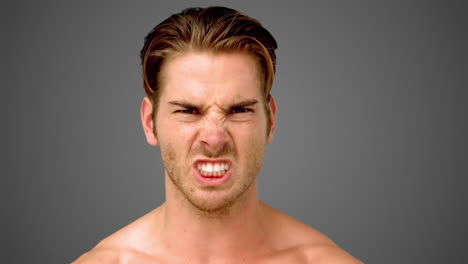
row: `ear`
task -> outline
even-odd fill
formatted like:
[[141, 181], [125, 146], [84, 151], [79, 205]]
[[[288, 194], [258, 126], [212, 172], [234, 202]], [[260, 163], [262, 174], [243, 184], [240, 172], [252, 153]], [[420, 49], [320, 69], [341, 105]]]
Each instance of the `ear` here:
[[276, 102], [273, 96], [271, 96], [269, 104], [270, 112], [270, 117], [269, 115], [270, 123], [270, 128], [268, 132], [268, 136], [267, 141], [268, 144], [272, 142], [276, 126], [276, 119], [277, 107]]
[[153, 105], [151, 101], [150, 101], [148, 97], [145, 97], [142, 102], [141, 107], [141, 118], [142, 124], [147, 141], [150, 145], [154, 146], [158, 145], [158, 141], [154, 131], [155, 126], [153, 118]]

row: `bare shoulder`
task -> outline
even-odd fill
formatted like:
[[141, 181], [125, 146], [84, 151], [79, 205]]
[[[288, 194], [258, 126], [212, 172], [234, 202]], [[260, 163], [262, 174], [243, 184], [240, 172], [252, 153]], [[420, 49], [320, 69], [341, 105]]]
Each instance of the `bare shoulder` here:
[[347, 252], [337, 246], [323, 246], [319, 247], [312, 245], [303, 245], [301, 254], [302, 253], [307, 261], [305, 263], [324, 264], [362, 264], [364, 263], [355, 258]]
[[[107, 237], [98, 243], [93, 249], [79, 257], [73, 264], [87, 264], [102, 263], [106, 264], [123, 263], [129, 263], [129, 260], [135, 263], [154, 263], [154, 259], [151, 259], [152, 256], [146, 255], [145, 252], [149, 252], [148, 245], [152, 243], [151, 238], [148, 234], [152, 232], [150, 223], [158, 214], [156, 209], [138, 219]], [[134, 262], [137, 258], [139, 262]]]
[[151, 263], [154, 264], [161, 263], [161, 260], [154, 256], [149, 255], [139, 251], [128, 248], [109, 248], [97, 247], [82, 256], [71, 264], [119, 264], [123, 263], [128, 264], [147, 264]]
[[274, 231], [277, 237], [281, 237], [284, 244], [280, 246], [280, 248], [292, 246], [297, 245], [314, 245], [333, 246], [337, 246], [334, 242], [324, 234], [294, 218], [275, 209], [266, 204], [263, 204], [266, 209], [268, 217], [268, 221], [269, 229]]
[[322, 245], [298, 245], [288, 248], [277, 251], [270, 255], [266, 256], [258, 263], [267, 264], [293, 263], [298, 264], [307, 264], [311, 263], [316, 264], [362, 264], [364, 263], [355, 258], [345, 251], [336, 246]]
[[120, 253], [116, 250], [115, 250], [108, 248], [96, 248], [84, 254], [77, 259], [71, 264], [95, 264], [99, 263], [106, 264], [116, 264], [120, 263]]
[[341, 248], [328, 237], [324, 234], [313, 228], [275, 209], [265, 205], [269, 211], [270, 219], [275, 219], [270, 221], [272, 230], [275, 230], [276, 235], [281, 243], [277, 245], [280, 250], [275, 254], [278, 260], [285, 258], [290, 263], [324, 263], [331, 264], [335, 263], [346, 264], [361, 264], [363, 263]]

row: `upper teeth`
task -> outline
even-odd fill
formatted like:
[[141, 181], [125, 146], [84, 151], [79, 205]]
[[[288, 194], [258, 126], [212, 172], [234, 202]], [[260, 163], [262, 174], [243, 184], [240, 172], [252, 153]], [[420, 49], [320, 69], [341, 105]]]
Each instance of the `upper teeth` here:
[[225, 171], [228, 170], [229, 167], [227, 163], [199, 163], [197, 167], [200, 172], [205, 175], [219, 175], [224, 174]]

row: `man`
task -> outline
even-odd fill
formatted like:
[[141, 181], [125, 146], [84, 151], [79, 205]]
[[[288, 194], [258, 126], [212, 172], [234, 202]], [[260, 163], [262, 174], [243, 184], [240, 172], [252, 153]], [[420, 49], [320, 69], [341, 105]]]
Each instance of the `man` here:
[[256, 178], [262, 165], [266, 144], [272, 141], [275, 128], [277, 107], [274, 98], [270, 96], [275, 69], [277, 43], [269, 32], [257, 21], [231, 9], [220, 7], [187, 9], [167, 19], [153, 29], [147, 36], [141, 53], [144, 85], [147, 96], [141, 105], [141, 119], [148, 143], [154, 146], [159, 145], [165, 167], [166, 202], [159, 207], [99, 243], [94, 249], [80, 257], [75, 263], [308, 263], [361, 263], [340, 248], [324, 235], [259, 201]]

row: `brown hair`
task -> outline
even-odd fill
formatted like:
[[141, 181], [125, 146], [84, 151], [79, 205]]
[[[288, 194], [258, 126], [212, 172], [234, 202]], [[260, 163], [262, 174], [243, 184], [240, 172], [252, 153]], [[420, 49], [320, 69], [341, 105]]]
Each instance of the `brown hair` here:
[[[209, 51], [213, 52], [230, 51], [241, 51], [253, 55], [259, 63], [263, 77], [263, 94], [266, 102], [270, 101], [270, 91], [272, 87], [275, 73], [276, 58], [275, 51], [277, 44], [272, 35], [256, 20], [246, 16], [235, 10], [224, 7], [210, 7], [206, 8], [189, 8], [171, 16], [153, 28], [145, 38], [144, 45], [140, 53], [144, 86], [146, 94], [153, 104], [153, 117], [157, 110], [160, 94], [160, 72], [165, 61], [176, 54], [191, 51]], [[265, 103], [268, 114], [270, 108]]]

